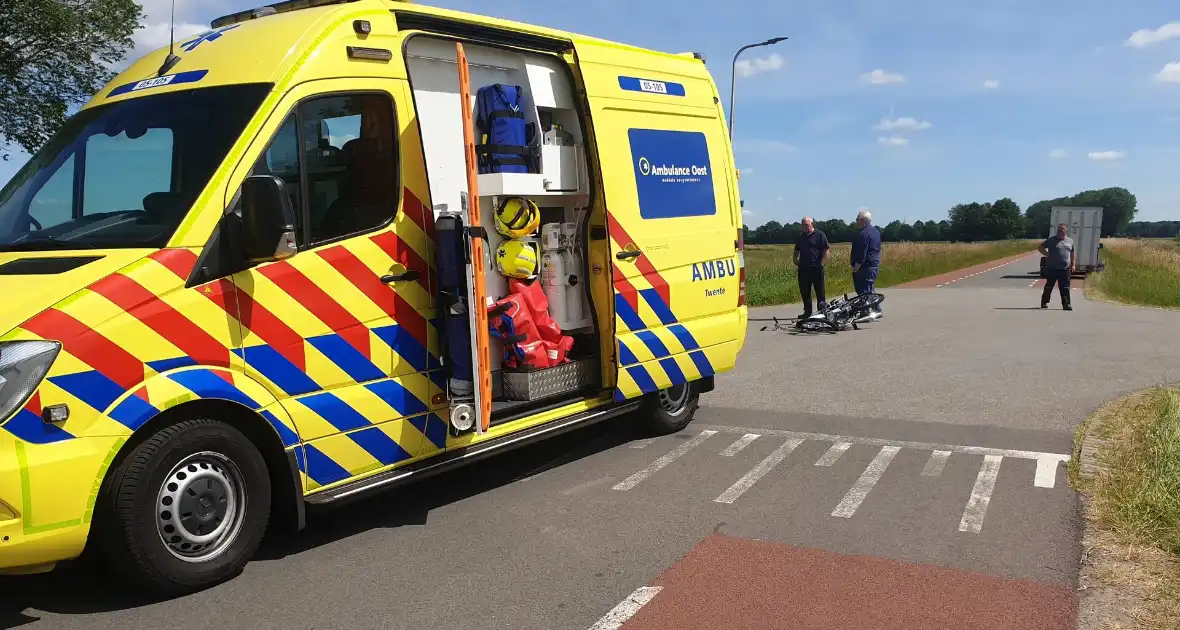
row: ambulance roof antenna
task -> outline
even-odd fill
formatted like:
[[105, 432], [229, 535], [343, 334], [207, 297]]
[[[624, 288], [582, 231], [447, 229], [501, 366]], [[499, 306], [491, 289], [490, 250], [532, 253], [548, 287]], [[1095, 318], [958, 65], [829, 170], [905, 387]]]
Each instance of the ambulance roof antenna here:
[[174, 54], [174, 36], [175, 14], [175, 0], [172, 0], [171, 4], [169, 52], [164, 62], [157, 72], [158, 77], [163, 75], [182, 60]]

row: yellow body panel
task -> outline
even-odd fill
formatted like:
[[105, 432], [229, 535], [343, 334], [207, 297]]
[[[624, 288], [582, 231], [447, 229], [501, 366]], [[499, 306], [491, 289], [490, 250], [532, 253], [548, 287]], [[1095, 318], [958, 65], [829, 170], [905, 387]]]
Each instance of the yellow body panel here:
[[[99, 487], [129, 437], [159, 414], [201, 399], [237, 404], [265, 421], [299, 465], [299, 486], [310, 494], [462, 448], [731, 369], [745, 337], [746, 308], [737, 302], [740, 255], [734, 242], [741, 224], [733, 159], [714, 85], [702, 61], [519, 23], [386, 0], [358, 0], [248, 20], [177, 41], [180, 62], [156, 79], [168, 50], [154, 51], [125, 69], [86, 108], [163, 93], [245, 83], [268, 83], [272, 88], [164, 248], [159, 250], [84, 250], [98, 260], [53, 276], [0, 276], [0, 293], [22, 297], [0, 303], [0, 340], [54, 340], [63, 349], [34, 395], [9, 418], [0, 418], [0, 571], [32, 571], [78, 555], [86, 541]], [[491, 428], [482, 435], [448, 436], [435, 303], [433, 214], [420, 132], [402, 53], [404, 41], [416, 32], [398, 29], [398, 14], [428, 16], [569, 42], [565, 59], [588, 100], [587, 142], [597, 169], [590, 226], [604, 229], [610, 237], [591, 240], [587, 258], [604, 357], [602, 395]], [[301, 251], [295, 257], [190, 287], [185, 285], [236, 193], [290, 114], [307, 98], [356, 90], [386, 94], [394, 104], [401, 192], [395, 220], [375, 230]], [[633, 152], [627, 131], [634, 128], [700, 133], [706, 141], [715, 212], [693, 216], [645, 218], [635, 169], [619, 157]], [[622, 88], [632, 77], [682, 87], [682, 97]], [[420, 280], [387, 285], [375, 280], [409, 262], [421, 268]], [[349, 59], [349, 45], [390, 50], [387, 62]], [[42, 421], [43, 408], [68, 404], [70, 418], [56, 425]], [[62, 252], [0, 253], [0, 265], [21, 258], [57, 256]], [[368, 20], [372, 33], [362, 36], [353, 30], [355, 20]], [[638, 259], [619, 261], [616, 252], [641, 249]]]

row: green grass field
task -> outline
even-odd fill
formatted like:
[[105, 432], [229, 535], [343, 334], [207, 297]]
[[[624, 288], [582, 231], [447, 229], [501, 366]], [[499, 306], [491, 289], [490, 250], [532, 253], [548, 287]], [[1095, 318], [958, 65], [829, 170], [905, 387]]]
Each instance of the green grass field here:
[[[983, 243], [887, 243], [883, 245], [880, 273], [876, 282], [878, 288], [893, 286], [1010, 256], [1035, 251], [1037, 240], [1015, 240]], [[793, 245], [748, 245], [745, 252], [748, 303], [752, 306], [764, 306], [798, 302], [800, 298], [796, 270], [792, 263]], [[851, 244], [834, 244], [826, 266], [826, 289], [830, 297], [854, 292], [849, 263]]]
[[[1098, 575], [1099, 587], [1134, 584], [1136, 595], [1119, 604], [1132, 624], [1117, 627], [1139, 629], [1180, 628], [1180, 519], [1180, 390], [1175, 387], [1158, 387], [1109, 402], [1090, 417], [1079, 431], [1074, 459], [1069, 463], [1072, 486], [1092, 497], [1085, 509], [1096, 530], [1093, 543], [1097, 557], [1116, 558]], [[1081, 475], [1078, 455], [1083, 438], [1087, 430], [1102, 441], [1095, 455], [1101, 470], [1092, 477]]]
[[1102, 257], [1105, 263], [1105, 270], [1087, 279], [1087, 290], [1095, 296], [1122, 303], [1173, 308], [1180, 308], [1180, 243], [1168, 240], [1105, 239], [1103, 243]]

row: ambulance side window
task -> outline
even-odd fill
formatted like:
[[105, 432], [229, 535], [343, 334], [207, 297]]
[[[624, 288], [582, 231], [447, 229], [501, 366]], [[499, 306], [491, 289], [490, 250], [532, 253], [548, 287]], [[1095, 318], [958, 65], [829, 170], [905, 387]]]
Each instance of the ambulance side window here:
[[302, 156], [306, 164], [308, 217], [310, 222], [310, 241], [312, 245], [371, 230], [390, 223], [397, 209], [400, 199], [393, 103], [388, 95], [368, 93], [325, 97], [305, 102], [299, 106]]
[[373, 230], [391, 223], [399, 205], [400, 185], [397, 160], [398, 152], [393, 100], [387, 94], [364, 93], [326, 96], [303, 101], [286, 120], [252, 170], [252, 174], [274, 174], [284, 179], [293, 204], [300, 216], [297, 237], [302, 247], [312, 246]]

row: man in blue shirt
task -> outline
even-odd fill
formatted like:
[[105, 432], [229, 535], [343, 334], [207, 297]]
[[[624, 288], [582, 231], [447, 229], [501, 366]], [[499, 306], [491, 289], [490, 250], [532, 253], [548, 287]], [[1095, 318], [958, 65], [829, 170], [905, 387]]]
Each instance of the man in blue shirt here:
[[[874, 285], [878, 272], [881, 248], [881, 237], [879, 232], [871, 223], [871, 213], [865, 209], [857, 214], [856, 222], [860, 229], [853, 239], [851, 253], [851, 262], [854, 285], [857, 294], [875, 294]], [[874, 309], [879, 316], [883, 315], [879, 306]]]
[[830, 248], [826, 235], [820, 230], [815, 229], [813, 218], [804, 216], [802, 223], [803, 230], [796, 240], [793, 258], [798, 270], [798, 281], [805, 312], [799, 318], [809, 318], [812, 314], [811, 293], [813, 286], [816, 294], [817, 308], [822, 311], [826, 306], [824, 264], [828, 259]]

